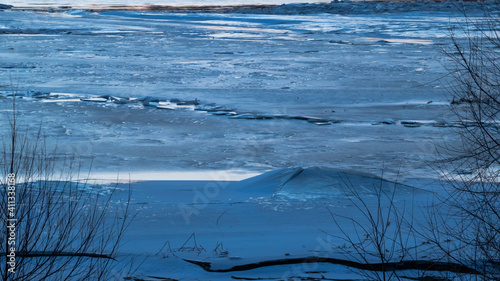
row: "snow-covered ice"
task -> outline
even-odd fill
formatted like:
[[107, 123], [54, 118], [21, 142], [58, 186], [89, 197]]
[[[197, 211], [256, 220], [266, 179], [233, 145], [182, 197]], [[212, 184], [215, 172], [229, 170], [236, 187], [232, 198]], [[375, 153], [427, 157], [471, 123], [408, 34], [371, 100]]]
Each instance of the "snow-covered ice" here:
[[[184, 280], [229, 280], [231, 276], [253, 278], [286, 278], [294, 276], [354, 278], [346, 267], [325, 264], [277, 266], [238, 273], [209, 273], [181, 258], [210, 261], [218, 268], [271, 259], [317, 255], [337, 256], [344, 245], [327, 234], [336, 231], [331, 212], [361, 217], [344, 187], [351, 185], [372, 205], [375, 197], [371, 188], [381, 185], [387, 192], [395, 188], [398, 209], [432, 200], [437, 176], [431, 164], [441, 143], [455, 143], [456, 116], [449, 110], [450, 99], [445, 92], [448, 81], [447, 58], [441, 50], [451, 46], [448, 28], [460, 25], [465, 20], [453, 2], [433, 3], [421, 1], [413, 3], [391, 3], [353, 2], [322, 4], [292, 4], [263, 9], [237, 9], [221, 12], [108, 11], [100, 13], [80, 10], [58, 12], [0, 11], [0, 112], [10, 113], [14, 91], [20, 124], [37, 129], [42, 123], [48, 146], [57, 146], [63, 156], [78, 156], [85, 166], [92, 164], [92, 179], [106, 185], [114, 181], [132, 181], [134, 196], [131, 203], [139, 213], [127, 233], [121, 257], [148, 258], [135, 276], [159, 276]], [[479, 4], [464, 3], [474, 19], [482, 16]], [[8, 129], [4, 120], [0, 131], [4, 136]]]
[[[91, 103], [67, 98], [18, 100], [27, 124], [43, 121], [51, 141], [58, 143], [61, 150], [69, 155], [75, 153], [86, 159], [93, 158], [95, 172], [112, 172], [124, 174], [145, 171], [244, 169], [257, 172], [292, 166], [317, 166], [356, 169], [379, 174], [383, 164], [387, 176], [400, 172], [406, 177], [432, 177], [433, 173], [424, 163], [434, 152], [435, 141], [451, 138], [444, 128], [429, 126], [412, 127], [401, 125], [401, 120], [445, 124], [455, 121], [447, 108], [449, 100], [443, 89], [446, 59], [440, 49], [449, 45], [448, 27], [463, 20], [459, 13], [429, 12], [359, 14], [263, 15], [235, 13], [183, 13], [118, 11], [99, 13], [72, 11], [59, 13], [3, 12], [0, 31], [2, 43], [2, 87], [9, 92], [13, 85], [21, 92], [31, 90], [46, 93], [70, 93], [79, 98], [116, 97], [123, 102]], [[157, 110], [137, 102], [127, 103], [122, 101], [140, 99], [147, 96], [164, 99], [163, 109], [173, 109], [171, 99], [190, 100], [198, 99], [202, 105], [215, 104], [238, 114], [260, 114], [261, 118], [246, 120], [191, 110]], [[310, 123], [281, 118], [265, 119], [270, 116], [307, 116], [317, 118], [319, 124], [334, 124], [329, 126], [314, 126]], [[387, 119], [394, 119], [396, 126], [371, 126]], [[3, 99], [2, 108], [8, 108], [8, 101]]]
[[[432, 198], [433, 192], [384, 181], [370, 175], [314, 167], [305, 169], [294, 167], [270, 172], [239, 182], [219, 180], [205, 181], [171, 181], [141, 182], [133, 184], [134, 189], [133, 208], [140, 212], [126, 236], [127, 243], [123, 247], [123, 252], [143, 255], [147, 253], [149, 257], [139, 271], [143, 275], [166, 277], [181, 280], [230, 280], [232, 276], [269, 280], [273, 278], [308, 277], [319, 277], [318, 270], [327, 278], [357, 278], [355, 274], [343, 266], [328, 264], [301, 264], [266, 267], [247, 271], [220, 273], [209, 273], [197, 266], [183, 261], [183, 259], [213, 262], [212, 269], [226, 269], [237, 265], [274, 259], [299, 258], [317, 255], [332, 258], [344, 258], [345, 241], [331, 236], [339, 233], [329, 212], [341, 215], [346, 215], [361, 221], [362, 215], [352, 203], [357, 201], [351, 197], [353, 187], [373, 209], [378, 188], [389, 194], [395, 189], [397, 206], [403, 210], [406, 206], [416, 212], [426, 211], [418, 205]], [[352, 231], [350, 224], [345, 224], [347, 231]], [[125, 185], [119, 187], [127, 189]]]

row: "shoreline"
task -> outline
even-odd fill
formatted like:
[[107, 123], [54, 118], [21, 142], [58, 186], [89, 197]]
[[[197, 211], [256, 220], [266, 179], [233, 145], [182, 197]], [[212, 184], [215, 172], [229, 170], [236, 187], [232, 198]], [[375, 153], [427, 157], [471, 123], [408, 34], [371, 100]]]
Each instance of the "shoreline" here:
[[115, 173], [111, 171], [101, 171], [91, 172], [89, 176], [89, 181], [98, 181], [104, 183], [133, 183], [137, 182], [164, 181], [213, 181], [236, 182], [251, 178], [262, 174], [268, 172], [268, 170], [260, 172], [238, 169], [232, 170], [176, 170], [154, 171], [124, 171]]
[[53, 6], [49, 5], [37, 7], [36, 6], [18, 7], [14, 6], [9, 10], [15, 11], [54, 12], [61, 12], [75, 10], [82, 10], [92, 12], [121, 11], [168, 11], [172, 12], [195, 11], [222, 11], [238, 9], [263, 9], [272, 8], [278, 6], [273, 4], [255, 4], [253, 5], [190, 5], [186, 6], [164, 5], [101, 5], [79, 6], [75, 7], [71, 6]]
[[[6, 6], [11, 6], [11, 8], [4, 7], [3, 10], [20, 11], [45, 12], [62, 12], [76, 10], [81, 10], [91, 12], [124, 11], [154, 11], [177, 12], [211, 12], [239, 10], [259, 10], [270, 9], [282, 6], [307, 5], [307, 6], [318, 5], [342, 5], [351, 2], [356, 4], [363, 3], [395, 3], [399, 4], [422, 3], [422, 1], [416, 0], [350, 0], [335, 2], [333, 1], [304, 3], [265, 4], [233, 4], [227, 5], [223, 4], [219, 5], [166, 5], [144, 4], [135, 5], [109, 4], [92, 4], [79, 6], [61, 5], [46, 3], [38, 5], [24, 6], [18, 6], [6, 4]], [[487, 0], [427, 0], [423, 2], [429, 2], [442, 4], [447, 3], [495, 3]]]

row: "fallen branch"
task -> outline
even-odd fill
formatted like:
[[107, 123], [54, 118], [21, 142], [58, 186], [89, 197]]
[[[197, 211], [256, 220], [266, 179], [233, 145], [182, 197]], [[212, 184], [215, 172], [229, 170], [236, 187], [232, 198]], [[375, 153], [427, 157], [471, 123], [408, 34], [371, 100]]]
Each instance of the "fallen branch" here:
[[363, 270], [378, 271], [412, 270], [439, 271], [445, 271], [457, 273], [475, 274], [479, 274], [478, 270], [457, 263], [426, 261], [416, 260], [418, 261], [405, 261], [390, 263], [381, 263], [365, 264], [352, 261], [332, 258], [314, 257], [307, 257], [303, 258], [296, 258], [272, 260], [234, 266], [226, 269], [211, 269], [211, 263], [184, 259], [184, 261], [200, 266], [204, 270], [208, 272], [224, 272], [243, 271], [250, 270], [262, 267], [281, 265], [285, 265], [305, 263], [328, 263], [342, 265]]
[[[323, 277], [305, 277], [291, 276], [289, 280], [300, 280], [323, 281], [357, 281], [353, 279], [334, 279]], [[280, 278], [257, 278], [243, 277], [239, 277], [231, 276], [232, 279], [241, 280], [284, 280]]]
[[239, 280], [277, 280], [280, 278], [257, 278], [245, 277], [241, 277], [231, 276], [232, 279]]
[[21, 253], [17, 256], [26, 258], [39, 257], [80, 257], [99, 258], [109, 259], [116, 260], [110, 256], [102, 254], [89, 253], [85, 253], [63, 252], [53, 252], [47, 251], [49, 252], [37, 252]]

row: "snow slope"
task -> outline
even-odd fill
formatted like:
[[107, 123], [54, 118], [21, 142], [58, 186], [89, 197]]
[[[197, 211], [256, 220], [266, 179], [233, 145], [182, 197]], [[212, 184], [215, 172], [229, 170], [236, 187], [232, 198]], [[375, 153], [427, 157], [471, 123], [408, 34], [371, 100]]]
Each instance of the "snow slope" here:
[[330, 213], [335, 214], [346, 231], [352, 231], [352, 225], [341, 220], [340, 215], [347, 215], [361, 222], [364, 218], [354, 204], [360, 202], [351, 195], [357, 191], [369, 207], [374, 209], [376, 202], [376, 191], [381, 189], [388, 195], [396, 188], [395, 202], [401, 212], [406, 208], [415, 212], [425, 211], [422, 204], [434, 196], [431, 192], [391, 183], [369, 175], [322, 168], [301, 168], [297, 167], [269, 172], [253, 178], [237, 182], [215, 181], [163, 181], [134, 183], [133, 208], [139, 210], [138, 217], [133, 221], [125, 239], [130, 242], [123, 245], [123, 256], [149, 257], [134, 276], [154, 276], [184, 280], [230, 280], [232, 276], [270, 279], [297, 276], [307, 277], [356, 278], [356, 273], [343, 266], [328, 264], [301, 264], [267, 267], [240, 272], [210, 273], [181, 259], [189, 259], [214, 263], [212, 269], [223, 269], [238, 265], [266, 260], [303, 257], [318, 255], [333, 258], [347, 258], [343, 240], [333, 237], [339, 233]]

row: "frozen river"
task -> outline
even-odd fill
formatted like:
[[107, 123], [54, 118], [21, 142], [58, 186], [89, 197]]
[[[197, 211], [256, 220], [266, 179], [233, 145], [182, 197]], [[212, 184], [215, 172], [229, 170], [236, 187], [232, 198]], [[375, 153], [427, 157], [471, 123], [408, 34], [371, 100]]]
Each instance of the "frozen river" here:
[[[108, 237], [129, 217], [134, 217], [112, 262], [118, 266], [108, 272], [119, 280], [357, 280], [371, 276], [339, 265], [311, 262], [310, 256], [372, 263], [397, 261], [395, 270], [407, 267], [400, 261], [418, 259], [419, 270], [404, 270], [405, 278], [443, 280], [452, 278], [448, 271], [436, 276], [422, 261], [429, 259], [440, 271], [450, 259], [447, 254], [458, 248], [467, 262], [452, 267], [453, 271], [468, 265], [468, 251], [453, 240], [456, 229], [467, 237], [471, 220], [460, 215], [470, 207], [448, 189], [440, 189], [436, 161], [443, 145], [457, 145], [457, 116], [450, 111], [450, 61], [442, 50], [452, 50], [449, 29], [464, 25], [464, 18], [449, 2], [433, 3], [420, 1], [409, 3], [337, 3], [318, 5], [288, 5], [270, 8], [228, 10], [215, 12], [90, 11], [74, 10], [0, 11], [0, 137], [9, 138], [9, 120], [15, 95], [18, 130], [36, 138], [40, 128], [44, 142], [49, 148], [58, 147], [53, 159], [70, 170], [69, 159], [83, 165], [82, 173], [67, 180], [89, 176], [90, 180], [125, 181], [107, 201], [112, 185], [79, 185], [74, 188], [83, 191], [83, 201], [63, 185], [45, 190], [60, 179], [35, 162], [34, 174], [41, 173], [40, 188], [22, 189], [22, 200], [16, 200], [23, 218], [35, 217], [35, 227], [50, 221], [37, 243], [44, 249], [64, 243], [56, 252], [66, 256], [81, 238], [89, 242], [87, 233], [104, 233], [96, 244], [79, 248], [91, 254], [108, 249]], [[103, 205], [118, 207], [118, 213], [90, 203], [95, 194], [103, 194]], [[240, 271], [252, 265], [275, 260], [285, 264]], [[461, 210], [434, 207], [446, 197]], [[19, 240], [25, 242], [24, 220], [19, 225]], [[481, 9], [473, 3], [466, 3], [468, 12]], [[201, 267], [183, 259], [210, 262]], [[87, 262], [79, 256], [77, 265], [86, 269]], [[469, 20], [480, 20], [481, 13], [471, 13]], [[76, 238], [65, 239], [70, 227]], [[375, 175], [407, 185], [385, 181]], [[464, 168], [451, 173], [468, 173]], [[457, 34], [457, 43], [465, 39]], [[237, 181], [259, 173], [257, 177]]]
[[[42, 6], [47, 7], [47, 6], [54, 7], [62, 6], [81, 7], [104, 6], [146, 6], [151, 5], [174, 6], [206, 6], [233, 5], [271, 5], [291, 3], [303, 3], [308, 1], [300, 0], [211, 0], [207, 1], [197, 0], [143, 0], [139, 1], [135, 0], [98, 0], [78, 1], [58, 0], [42, 1], [20, 0], [10, 0], [2, 2], [17, 7], [38, 7]], [[311, 2], [330, 2], [328, 1], [310, 1]]]
[[[132, 171], [241, 170], [258, 172], [289, 166], [320, 166], [367, 171], [379, 175], [384, 168], [387, 175], [395, 174], [401, 169], [406, 177], [429, 177], [436, 173], [427, 165], [435, 153], [435, 145], [443, 140], [454, 141], [452, 129], [440, 126], [456, 121], [448, 109], [449, 98], [444, 90], [447, 58], [440, 50], [450, 46], [448, 27], [462, 20], [459, 15], [446, 12], [342, 15], [329, 14], [293, 15], [227, 13], [223, 14], [207, 13], [121, 12], [89, 13], [81, 10], [60, 13], [3, 12], [0, 21], [0, 74], [3, 90], [10, 91], [14, 85], [21, 93], [28, 90], [73, 94], [53, 100], [24, 99], [19, 102], [25, 124], [36, 126], [42, 121], [46, 135], [67, 155], [75, 154], [88, 160], [93, 159], [95, 172], [127, 173]], [[188, 108], [173, 110], [161, 110], [138, 103], [127, 104], [82, 102], [79, 97], [108, 96], [134, 98], [150, 96], [167, 101], [172, 99], [189, 100], [197, 99], [203, 105], [215, 103], [238, 113], [301, 117], [248, 120], [234, 119]], [[316, 118], [332, 125], [318, 127], [304, 116]], [[5, 110], [10, 105], [7, 98], [0, 105]], [[395, 124], [384, 124], [383, 119], [392, 119]]]

